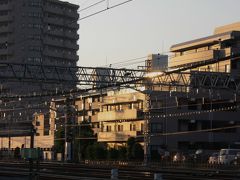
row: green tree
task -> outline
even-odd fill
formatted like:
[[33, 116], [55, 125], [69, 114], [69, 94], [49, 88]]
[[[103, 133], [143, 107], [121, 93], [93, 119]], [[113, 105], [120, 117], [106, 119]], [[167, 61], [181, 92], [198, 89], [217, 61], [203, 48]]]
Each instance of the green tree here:
[[88, 159], [95, 160], [99, 160], [106, 159], [107, 157], [107, 150], [105, 145], [101, 143], [95, 143], [91, 145], [89, 145], [86, 149], [86, 158]]
[[143, 160], [144, 155], [144, 151], [142, 147], [139, 143], [135, 143], [132, 147], [132, 155], [135, 160]]
[[112, 160], [117, 160], [119, 157], [119, 150], [118, 150], [114, 148], [110, 148], [108, 151], [108, 158]]
[[75, 148], [74, 150], [76, 159], [81, 160], [86, 159], [87, 157], [87, 153], [85, 152], [89, 152], [87, 147], [91, 148], [93, 147], [88, 147], [94, 144], [96, 141], [96, 135], [94, 135], [94, 133], [89, 122], [85, 121], [83, 121], [78, 127], [77, 125], [76, 132], [76, 139], [74, 143]]
[[119, 150], [119, 159], [122, 160], [127, 160], [127, 147], [125, 146], [121, 146], [123, 147], [119, 147], [118, 152]]
[[130, 160], [134, 158], [132, 153], [132, 149], [135, 143], [136, 142], [134, 137], [130, 137], [127, 141], [127, 156], [128, 160]]
[[55, 138], [54, 149], [55, 153], [64, 153], [64, 142], [65, 144], [64, 137], [64, 128], [62, 127], [58, 129], [55, 133]]
[[18, 147], [16, 147], [14, 151], [14, 158], [16, 158], [16, 159], [20, 158], [21, 154], [20, 156], [20, 148]]
[[95, 154], [94, 149], [95, 148], [94, 145], [89, 145], [88, 147], [87, 145], [85, 156], [86, 159], [93, 160], [95, 159], [95, 155], [94, 152]]

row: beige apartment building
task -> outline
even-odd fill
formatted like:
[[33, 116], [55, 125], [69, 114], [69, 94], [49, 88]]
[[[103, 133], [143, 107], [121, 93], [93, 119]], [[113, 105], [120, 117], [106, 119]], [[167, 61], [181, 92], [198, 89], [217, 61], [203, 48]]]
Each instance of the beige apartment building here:
[[[151, 120], [163, 125], [162, 132], [152, 136], [151, 139], [152, 150], [159, 150], [159, 145], [163, 144], [170, 150], [192, 150], [200, 148], [207, 149], [215, 149], [226, 148], [233, 145], [240, 140], [239, 136], [240, 130], [234, 127], [240, 124], [239, 115], [239, 95], [231, 89], [209, 88], [201, 86], [191, 86], [182, 91], [183, 88], [171, 88], [167, 91], [166, 89], [158, 92], [158, 96], [165, 93], [165, 98], [160, 99], [163, 103], [164, 114], [159, 114], [155, 115], [155, 120]], [[201, 62], [202, 66], [185, 71], [186, 81], [193, 81], [192, 76], [196, 73], [207, 77], [218, 78], [225, 76], [234, 77], [235, 80], [239, 79], [240, 66], [239, 59], [230, 57], [239, 54], [240, 47], [240, 22], [216, 28], [213, 35], [173, 45], [170, 49], [173, 55], [169, 61], [168, 71], [174, 70], [183, 67]], [[212, 64], [206, 64], [211, 60], [225, 59], [226, 60]], [[211, 79], [207, 79], [209, 83]]]
[[[218, 59], [233, 55], [239, 53], [240, 43], [240, 22], [228, 25], [216, 28], [213, 35], [177, 44], [173, 45], [170, 50], [173, 54], [169, 62], [169, 68], [175, 68], [189, 63], [193, 63], [210, 60], [211, 59]], [[195, 69], [190, 69], [192, 70], [212, 72], [224, 72], [234, 74], [238, 74], [239, 65], [238, 61], [230, 58], [229, 60], [213, 64], [200, 67]]]
[[[42, 151], [42, 158], [45, 160], [49, 160], [53, 159], [53, 154], [52, 150], [54, 143], [54, 124], [50, 121], [49, 120], [49, 114], [37, 113], [35, 113], [33, 117], [33, 122], [32, 122], [36, 130], [36, 133], [34, 137], [34, 148], [40, 148]], [[29, 136], [21, 136], [17, 137], [6, 137], [1, 137], [0, 140], [0, 146], [1, 150], [7, 150], [9, 146], [9, 139], [10, 141], [10, 148], [13, 149], [17, 147], [22, 148], [30, 148], [31, 144], [31, 137]], [[20, 126], [24, 125], [23, 124], [22, 122]], [[15, 130], [18, 131], [18, 129]]]
[[130, 137], [142, 137], [144, 129], [144, 112], [146, 108], [145, 99], [145, 95], [139, 92], [135, 91], [131, 89], [124, 89], [120, 90], [111, 90], [104, 93], [100, 93], [90, 94], [86, 96], [79, 97], [75, 104], [78, 110], [78, 122], [80, 123], [83, 121], [89, 121], [92, 125], [94, 131], [97, 135], [97, 141], [107, 143], [111, 147], [121, 146], [126, 143], [127, 139]]

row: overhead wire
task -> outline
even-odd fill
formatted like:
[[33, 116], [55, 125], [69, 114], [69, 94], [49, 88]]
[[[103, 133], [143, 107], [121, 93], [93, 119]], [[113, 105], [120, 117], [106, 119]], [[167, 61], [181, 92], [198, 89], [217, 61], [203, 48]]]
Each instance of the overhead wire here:
[[126, 1], [125, 1], [115, 5], [107, 7], [107, 8], [96, 12], [89, 15], [87, 15], [79, 19], [79, 21], [89, 18], [96, 15], [104, 12], [117, 7], [123, 5], [132, 1], [134, 0], [128, 0]]
[[[132, 0], [129, 0], [125, 1], [121, 3], [117, 4], [113, 6], [108, 7], [105, 9], [94, 13], [89, 15], [86, 16], [88, 17], [85, 17], [81, 18], [81, 17], [77, 19], [64, 24], [64, 26], [67, 26], [82, 20], [94, 16], [103, 12], [117, 7], [127, 3], [131, 1], [134, 1]], [[32, 39], [25, 38], [27, 39], [21, 40], [19, 41], [14, 43], [14, 45], [19, 45], [28, 41]], [[56, 30], [54, 29], [48, 29], [45, 31], [43, 32], [46, 33], [51, 32]], [[99, 4], [97, 4], [95, 5], [91, 7], [93, 7], [97, 5]], [[7, 49], [9, 46], [8, 44]], [[80, 11], [79, 9], [78, 12]]]
[[91, 5], [79, 10], [78, 12], [81, 12], [91, 8], [102, 3], [103, 2], [107, 0], [102, 0], [97, 2], [93, 4], [91, 4]]

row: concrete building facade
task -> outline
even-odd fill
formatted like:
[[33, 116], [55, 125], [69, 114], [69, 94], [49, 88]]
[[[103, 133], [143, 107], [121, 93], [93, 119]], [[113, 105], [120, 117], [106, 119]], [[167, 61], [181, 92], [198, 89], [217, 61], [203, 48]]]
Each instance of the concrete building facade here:
[[[76, 41], [80, 38], [77, 33], [79, 26], [77, 22], [79, 16], [77, 11], [80, 6], [57, 0], [2, 0], [0, 6], [0, 62], [13, 63], [18, 63], [22, 64], [26, 63], [30, 64], [47, 65], [55, 65], [67, 67], [68, 66], [75, 67], [78, 60], [77, 51], [79, 48]], [[40, 89], [54, 89], [56, 88], [50, 85], [46, 86], [43, 83], [42, 87], [34, 87], [33, 84], [26, 83], [24, 87], [32, 85], [32, 91], [36, 91]], [[2, 83], [3, 87], [8, 88], [9, 86], [11, 92], [17, 92], [14, 88], [14, 83]], [[21, 88], [23, 92], [25, 88]]]

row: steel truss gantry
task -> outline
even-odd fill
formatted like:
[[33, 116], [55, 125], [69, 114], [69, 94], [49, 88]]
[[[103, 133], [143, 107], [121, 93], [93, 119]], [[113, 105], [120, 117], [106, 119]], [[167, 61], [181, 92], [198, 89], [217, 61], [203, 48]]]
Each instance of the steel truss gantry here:
[[230, 73], [216, 72], [206, 72], [196, 71], [192, 71], [190, 72], [181, 72], [177, 73], [165, 74], [161, 76], [156, 77], [151, 80], [151, 82], [148, 81], [148, 85], [151, 85], [157, 87], [167, 87], [171, 88], [176, 87], [197, 88], [201, 88], [210, 89], [210, 88], [215, 89], [230, 89], [237, 92], [240, 92], [240, 79], [234, 78]]
[[3, 81], [12, 82], [25, 82], [58, 84], [58, 83], [62, 84], [66, 83], [70, 84], [85, 85], [94, 85], [99, 86], [105, 84], [114, 84], [118, 82], [122, 83], [138, 79], [144, 76], [145, 72], [144, 70], [122, 69], [107, 68], [97, 67], [96, 68], [90, 67], [70, 67], [58, 66], [38, 65], [28, 64], [6, 63], [0, 63], [0, 81], [5, 82]]

